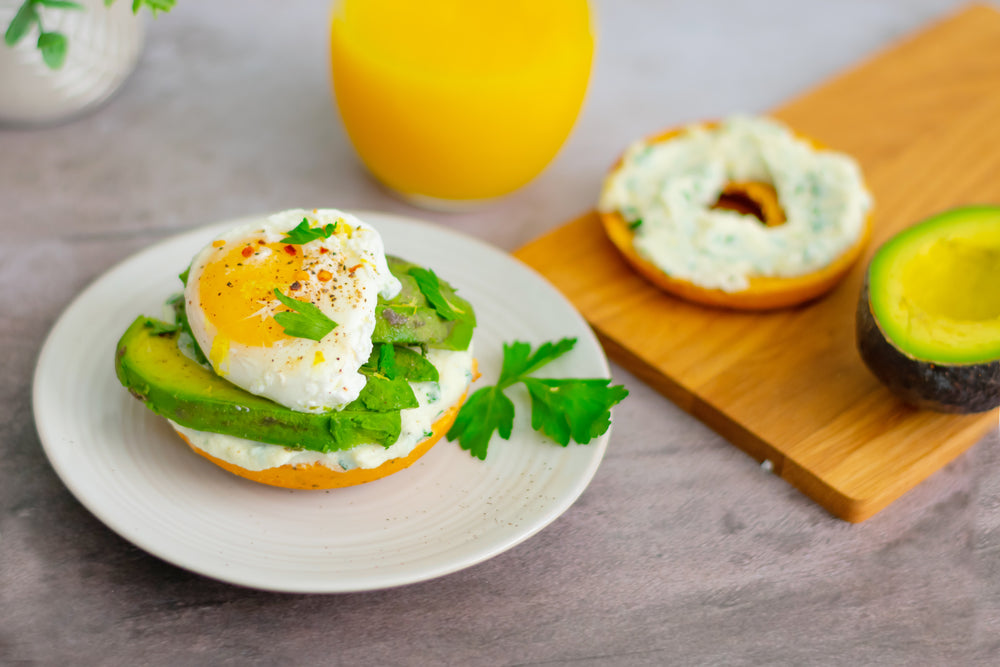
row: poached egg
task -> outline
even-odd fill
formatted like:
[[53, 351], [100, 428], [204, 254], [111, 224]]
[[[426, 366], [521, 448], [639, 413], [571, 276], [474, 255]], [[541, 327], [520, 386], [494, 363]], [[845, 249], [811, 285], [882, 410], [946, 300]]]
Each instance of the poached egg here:
[[[323, 412], [340, 409], [357, 398], [367, 381], [359, 371], [370, 355], [378, 296], [391, 300], [402, 287], [388, 269], [382, 238], [375, 229], [351, 215], [334, 209], [292, 209], [243, 225], [216, 238], [195, 256], [189, 271], [184, 292], [186, 311], [193, 336], [216, 373], [245, 390], [300, 412]], [[337, 326], [317, 340], [290, 335], [274, 315], [302, 311], [281, 303], [274, 290], [286, 297], [312, 305]], [[286, 241], [287, 236], [305, 220], [311, 230], [328, 230], [301, 244]]]

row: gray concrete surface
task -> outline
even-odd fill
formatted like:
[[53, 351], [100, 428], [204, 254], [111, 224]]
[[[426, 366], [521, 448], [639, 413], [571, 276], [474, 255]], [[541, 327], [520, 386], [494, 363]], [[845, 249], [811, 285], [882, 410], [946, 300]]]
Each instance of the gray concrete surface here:
[[527, 542], [485, 563], [434, 581], [372, 593], [324, 596], [272, 594], [222, 584], [162, 562], [117, 536], [86, 511], [56, 477], [40, 448], [31, 413], [31, 375], [44, 335], [73, 296], [111, 264], [165, 236], [209, 222], [300, 205], [382, 210], [431, 219], [511, 250], [592, 205], [605, 168], [629, 140], [674, 122], [770, 108], [956, 7], [954, 0], [773, 2], [608, 0], [598, 3], [600, 45], [587, 105], [568, 144], [553, 165], [529, 187], [488, 209], [453, 216], [416, 211], [386, 195], [358, 166], [331, 104], [326, 65], [326, 3], [315, 0], [274, 3], [180, 1], [174, 12], [153, 22], [139, 69], [112, 103], [92, 115], [53, 129], [0, 130], [0, 475], [0, 664], [159, 665], [207, 664], [474, 665], [917, 665], [998, 664], [1000, 652], [1000, 441], [994, 433], [875, 518], [856, 526], [834, 518], [617, 366], [613, 373], [633, 394], [619, 410], [609, 451], [591, 486], [566, 514]]

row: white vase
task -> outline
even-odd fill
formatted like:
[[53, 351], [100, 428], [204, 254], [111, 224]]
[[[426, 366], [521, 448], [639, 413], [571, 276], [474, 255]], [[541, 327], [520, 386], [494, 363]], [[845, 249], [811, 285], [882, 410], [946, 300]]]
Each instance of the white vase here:
[[[0, 41], [0, 125], [44, 125], [68, 120], [95, 108], [107, 100], [122, 84], [135, 67], [144, 41], [144, 25], [141, 17], [133, 14], [129, 0], [119, 0], [107, 8], [102, 0], [77, 0], [84, 6], [83, 10], [38, 8], [44, 30], [62, 32], [69, 39], [66, 57], [61, 69], [52, 70], [44, 62], [36, 45], [39, 33], [37, 24], [12, 48]], [[0, 0], [0, 36], [6, 29], [23, 0]]]

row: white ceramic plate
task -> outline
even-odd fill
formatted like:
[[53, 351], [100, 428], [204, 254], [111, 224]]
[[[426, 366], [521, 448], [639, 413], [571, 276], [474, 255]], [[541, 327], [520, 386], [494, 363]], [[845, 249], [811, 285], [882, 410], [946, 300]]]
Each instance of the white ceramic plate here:
[[[235, 220], [170, 238], [124, 261], [97, 280], [72, 303], [53, 328], [39, 358], [34, 380], [34, 412], [40, 437], [49, 460], [70, 491], [106, 525], [141, 548], [173, 564], [224, 581], [261, 589], [294, 592], [342, 592], [378, 589], [430, 579], [479, 563], [521, 542], [553, 521], [579, 497], [593, 476], [605, 451], [608, 434], [585, 446], [560, 447], [530, 429], [528, 403], [519, 386], [510, 392], [518, 408], [512, 440], [493, 439], [485, 462], [473, 458], [455, 443], [442, 440], [411, 468], [370, 484], [332, 491], [293, 491], [264, 486], [235, 477], [192, 453], [166, 424], [121, 388], [114, 374], [113, 355], [117, 338], [138, 314], [160, 315], [164, 300], [181, 287], [176, 277], [197, 250], [223, 230], [242, 222]], [[610, 377], [606, 359], [592, 332], [572, 306], [540, 276], [510, 256], [479, 241], [427, 223], [381, 214], [360, 214], [381, 230], [387, 251], [432, 268], [476, 306], [479, 324], [473, 341], [483, 376], [477, 386], [497, 381], [504, 343], [518, 339], [536, 344], [566, 336], [578, 337], [577, 348], [539, 373], [553, 377]]]

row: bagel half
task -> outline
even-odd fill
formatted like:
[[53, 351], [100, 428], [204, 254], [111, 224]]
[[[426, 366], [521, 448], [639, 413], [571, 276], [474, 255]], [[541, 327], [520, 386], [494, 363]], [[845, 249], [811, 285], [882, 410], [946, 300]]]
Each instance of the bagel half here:
[[177, 433], [194, 452], [224, 469], [238, 476], [257, 482], [273, 486], [291, 489], [332, 489], [357, 485], [383, 478], [408, 467], [430, 450], [449, 430], [467, 396], [467, 392], [432, 425], [432, 435], [420, 442], [407, 456], [389, 460], [374, 468], [356, 468], [345, 471], [336, 470], [318, 463], [294, 465], [290, 464], [259, 470], [250, 470], [213, 456], [193, 444], [182, 433]]
[[[716, 288], [706, 288], [689, 281], [672, 276], [638, 253], [634, 246], [635, 232], [618, 212], [597, 212], [607, 235], [629, 265], [646, 279], [661, 289], [685, 300], [705, 305], [748, 311], [775, 309], [797, 305], [822, 296], [840, 282], [860, 257], [868, 242], [871, 232], [872, 210], [868, 211], [861, 234], [854, 243], [824, 267], [803, 275], [787, 277], [751, 276], [747, 288], [739, 291], [731, 292]], [[741, 196], [753, 202], [761, 211], [764, 224], [771, 226], [784, 222], [780, 204], [772, 186], [765, 183], [728, 183], [726, 193]], [[648, 143], [666, 142], [682, 133], [685, 128], [675, 128], [652, 137]], [[801, 139], [807, 140], [817, 149], [825, 148], [822, 144], [808, 137], [796, 134]], [[622, 157], [611, 168], [609, 176], [622, 166]], [[702, 125], [713, 129], [718, 123], [710, 122]]]

